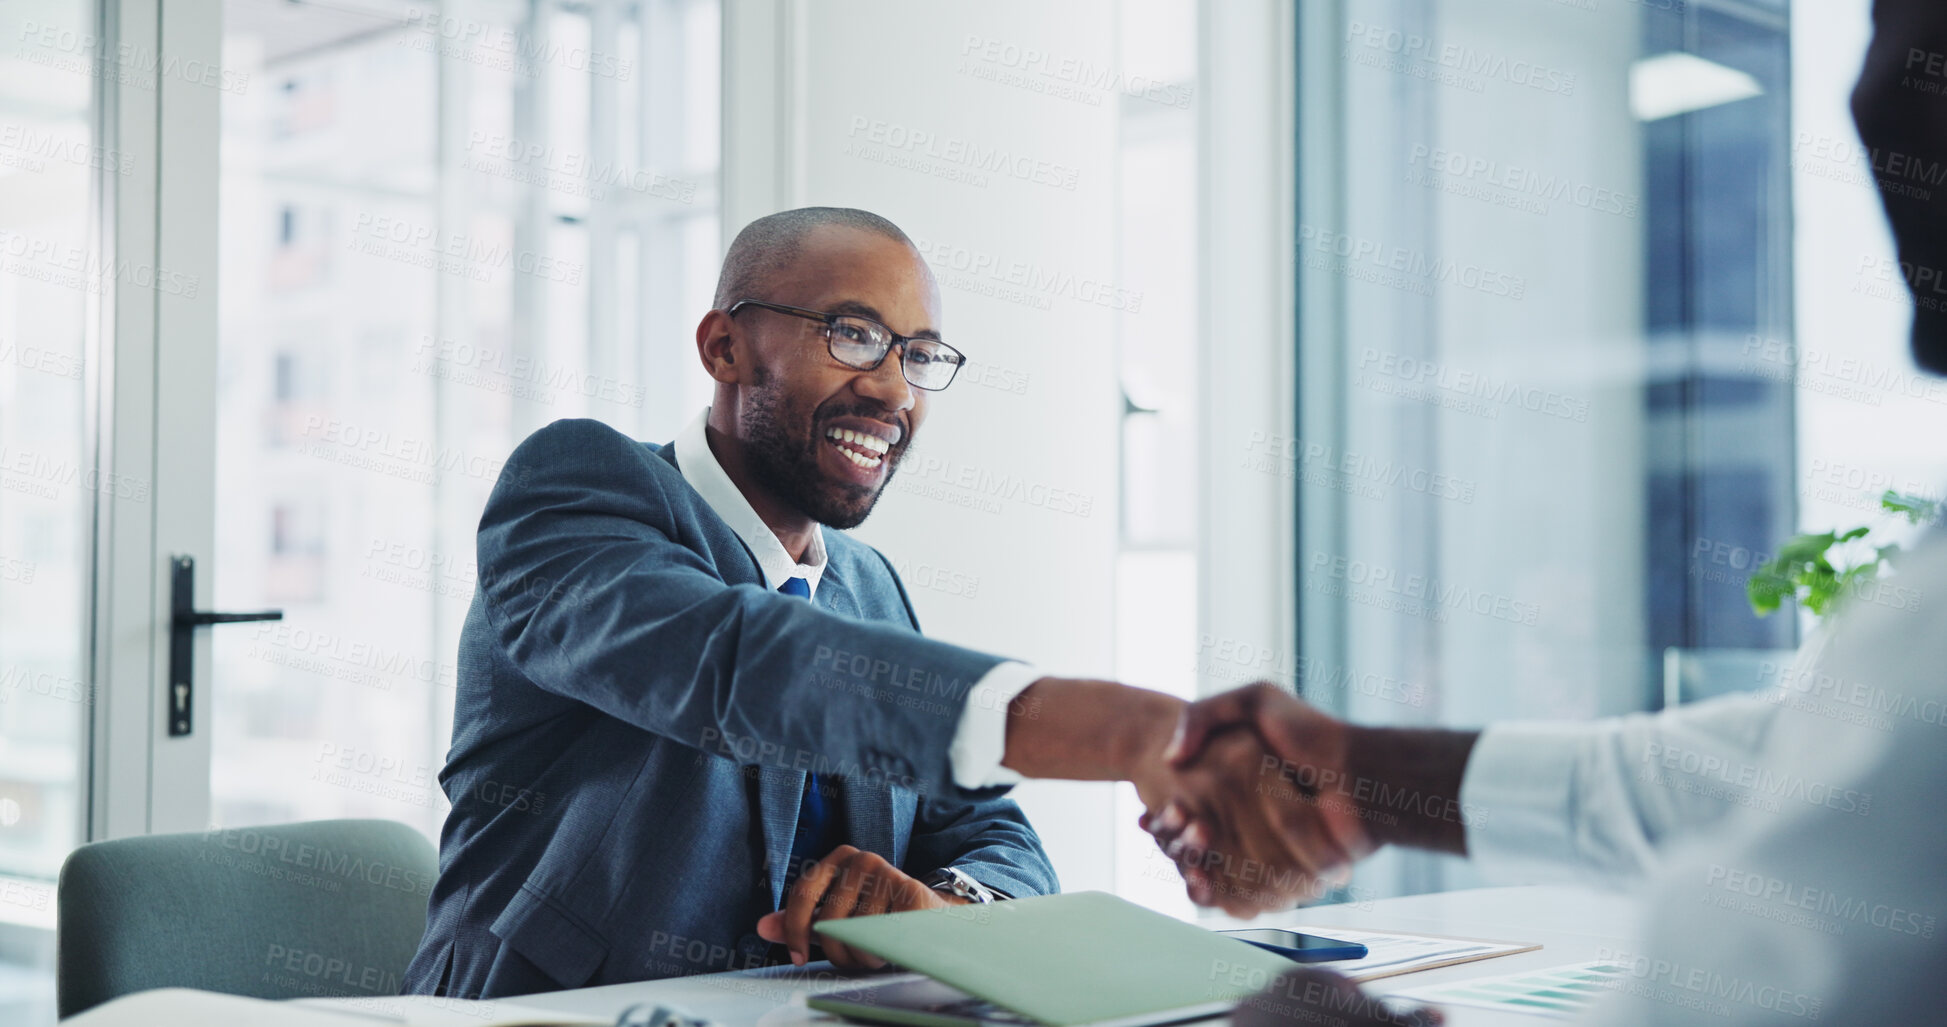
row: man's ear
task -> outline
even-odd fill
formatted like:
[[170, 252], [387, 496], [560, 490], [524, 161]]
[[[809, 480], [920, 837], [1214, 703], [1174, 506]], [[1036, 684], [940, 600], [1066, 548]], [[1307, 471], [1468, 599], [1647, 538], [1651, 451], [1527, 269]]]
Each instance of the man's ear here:
[[695, 330], [699, 357], [706, 371], [715, 381], [725, 384], [740, 384], [741, 369], [749, 364], [748, 353], [743, 348], [731, 317], [725, 311], [712, 309], [705, 314]]

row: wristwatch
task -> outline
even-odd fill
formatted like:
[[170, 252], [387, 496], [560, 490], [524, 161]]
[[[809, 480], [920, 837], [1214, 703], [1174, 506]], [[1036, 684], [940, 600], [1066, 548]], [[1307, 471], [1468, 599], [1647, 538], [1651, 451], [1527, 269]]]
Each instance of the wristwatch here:
[[949, 867], [933, 871], [922, 880], [933, 890], [959, 897], [970, 903], [983, 904], [1002, 900], [1008, 896], [987, 887], [957, 868]]

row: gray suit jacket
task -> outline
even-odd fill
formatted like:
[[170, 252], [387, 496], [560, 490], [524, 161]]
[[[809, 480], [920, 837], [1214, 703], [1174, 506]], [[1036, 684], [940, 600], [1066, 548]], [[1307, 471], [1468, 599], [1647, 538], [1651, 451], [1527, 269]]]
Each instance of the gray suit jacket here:
[[949, 864], [1012, 896], [1051, 893], [1059, 885], [1033, 830], [1000, 789], [969, 793], [953, 784], [947, 755], [968, 691], [999, 658], [922, 637], [905, 589], [880, 553], [837, 532], [826, 532], [828, 563], [813, 602], [772, 592], [751, 552], [678, 473], [672, 447], [638, 443], [593, 420], [562, 420], [534, 433], [509, 459], [485, 507], [478, 534], [479, 584], [461, 636], [453, 745], [440, 782], [454, 806], [445, 824], [426, 934], [404, 980], [407, 992], [485, 998], [764, 965], [781, 954], [753, 933], [757, 918], [779, 907], [807, 771], [839, 781], [845, 838], [917, 876]]

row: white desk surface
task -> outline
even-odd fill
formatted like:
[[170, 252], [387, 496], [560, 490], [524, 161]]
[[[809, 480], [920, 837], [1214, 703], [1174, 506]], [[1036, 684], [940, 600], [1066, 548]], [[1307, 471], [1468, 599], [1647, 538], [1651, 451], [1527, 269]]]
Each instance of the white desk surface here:
[[[1381, 992], [1601, 959], [1603, 948], [1635, 951], [1630, 941], [1634, 903], [1629, 898], [1561, 886], [1482, 889], [1415, 896], [1348, 905], [1311, 907], [1252, 920], [1250, 926], [1327, 925], [1539, 943], [1540, 950], [1384, 979], [1367, 986]], [[632, 1003], [647, 1002], [673, 1006], [726, 1027], [768, 1027], [843, 1022], [804, 1007], [803, 997], [858, 978], [818, 961], [802, 969], [785, 966], [540, 994], [511, 1000], [534, 1007], [611, 1016]], [[1478, 1027], [1500, 1024], [1534, 1027], [1561, 1022], [1525, 1015], [1449, 1006], [1447, 1023], [1455, 1027]]]

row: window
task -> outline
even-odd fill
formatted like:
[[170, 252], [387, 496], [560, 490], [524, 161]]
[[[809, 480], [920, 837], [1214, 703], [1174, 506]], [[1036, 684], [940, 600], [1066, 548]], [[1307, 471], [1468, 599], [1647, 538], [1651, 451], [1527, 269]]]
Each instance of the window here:
[[404, 820], [435, 836], [446, 806], [435, 780], [450, 739], [458, 632], [474, 587], [474, 526], [505, 457], [529, 432], [559, 417], [594, 416], [643, 438], [667, 439], [701, 402], [698, 383], [645, 369], [680, 366], [695, 312], [706, 308], [717, 242], [717, 4], [711, 0], [498, 3], [471, 10], [464, 25], [436, 6], [294, 4], [257, 0], [227, 7], [226, 65], [272, 87], [223, 97], [217, 601], [224, 608], [283, 607], [286, 619], [214, 635], [213, 811], [221, 825], [360, 815]]
[[[1303, 666], [1290, 677], [1311, 701], [1366, 722], [1469, 725], [1514, 718], [1579, 719], [1659, 707], [1666, 654], [1789, 649], [1801, 631], [1792, 614], [1758, 619], [1744, 597], [1749, 572], [1792, 532], [1863, 523], [1880, 490], [1941, 481], [1947, 467], [1916, 440], [1940, 437], [1942, 410], [1901, 391], [1892, 372], [1854, 382], [1818, 354], [1841, 352], [1909, 374], [1896, 271], [1891, 298], [1874, 296], [1869, 279], [1892, 253], [1845, 105], [1866, 39], [1868, 3], [1559, 3], [1450, 5], [1352, 0], [1305, 7], [1300, 35], [1300, 203], [1296, 268], [1302, 299], [1300, 432], [1288, 459], [1299, 468]], [[1361, 871], [1371, 893], [1415, 892], [1472, 883], [1465, 867], [1430, 857], [1385, 855]], [[1712, 691], [1757, 687], [1762, 681], [1745, 672], [1711, 684]]]

